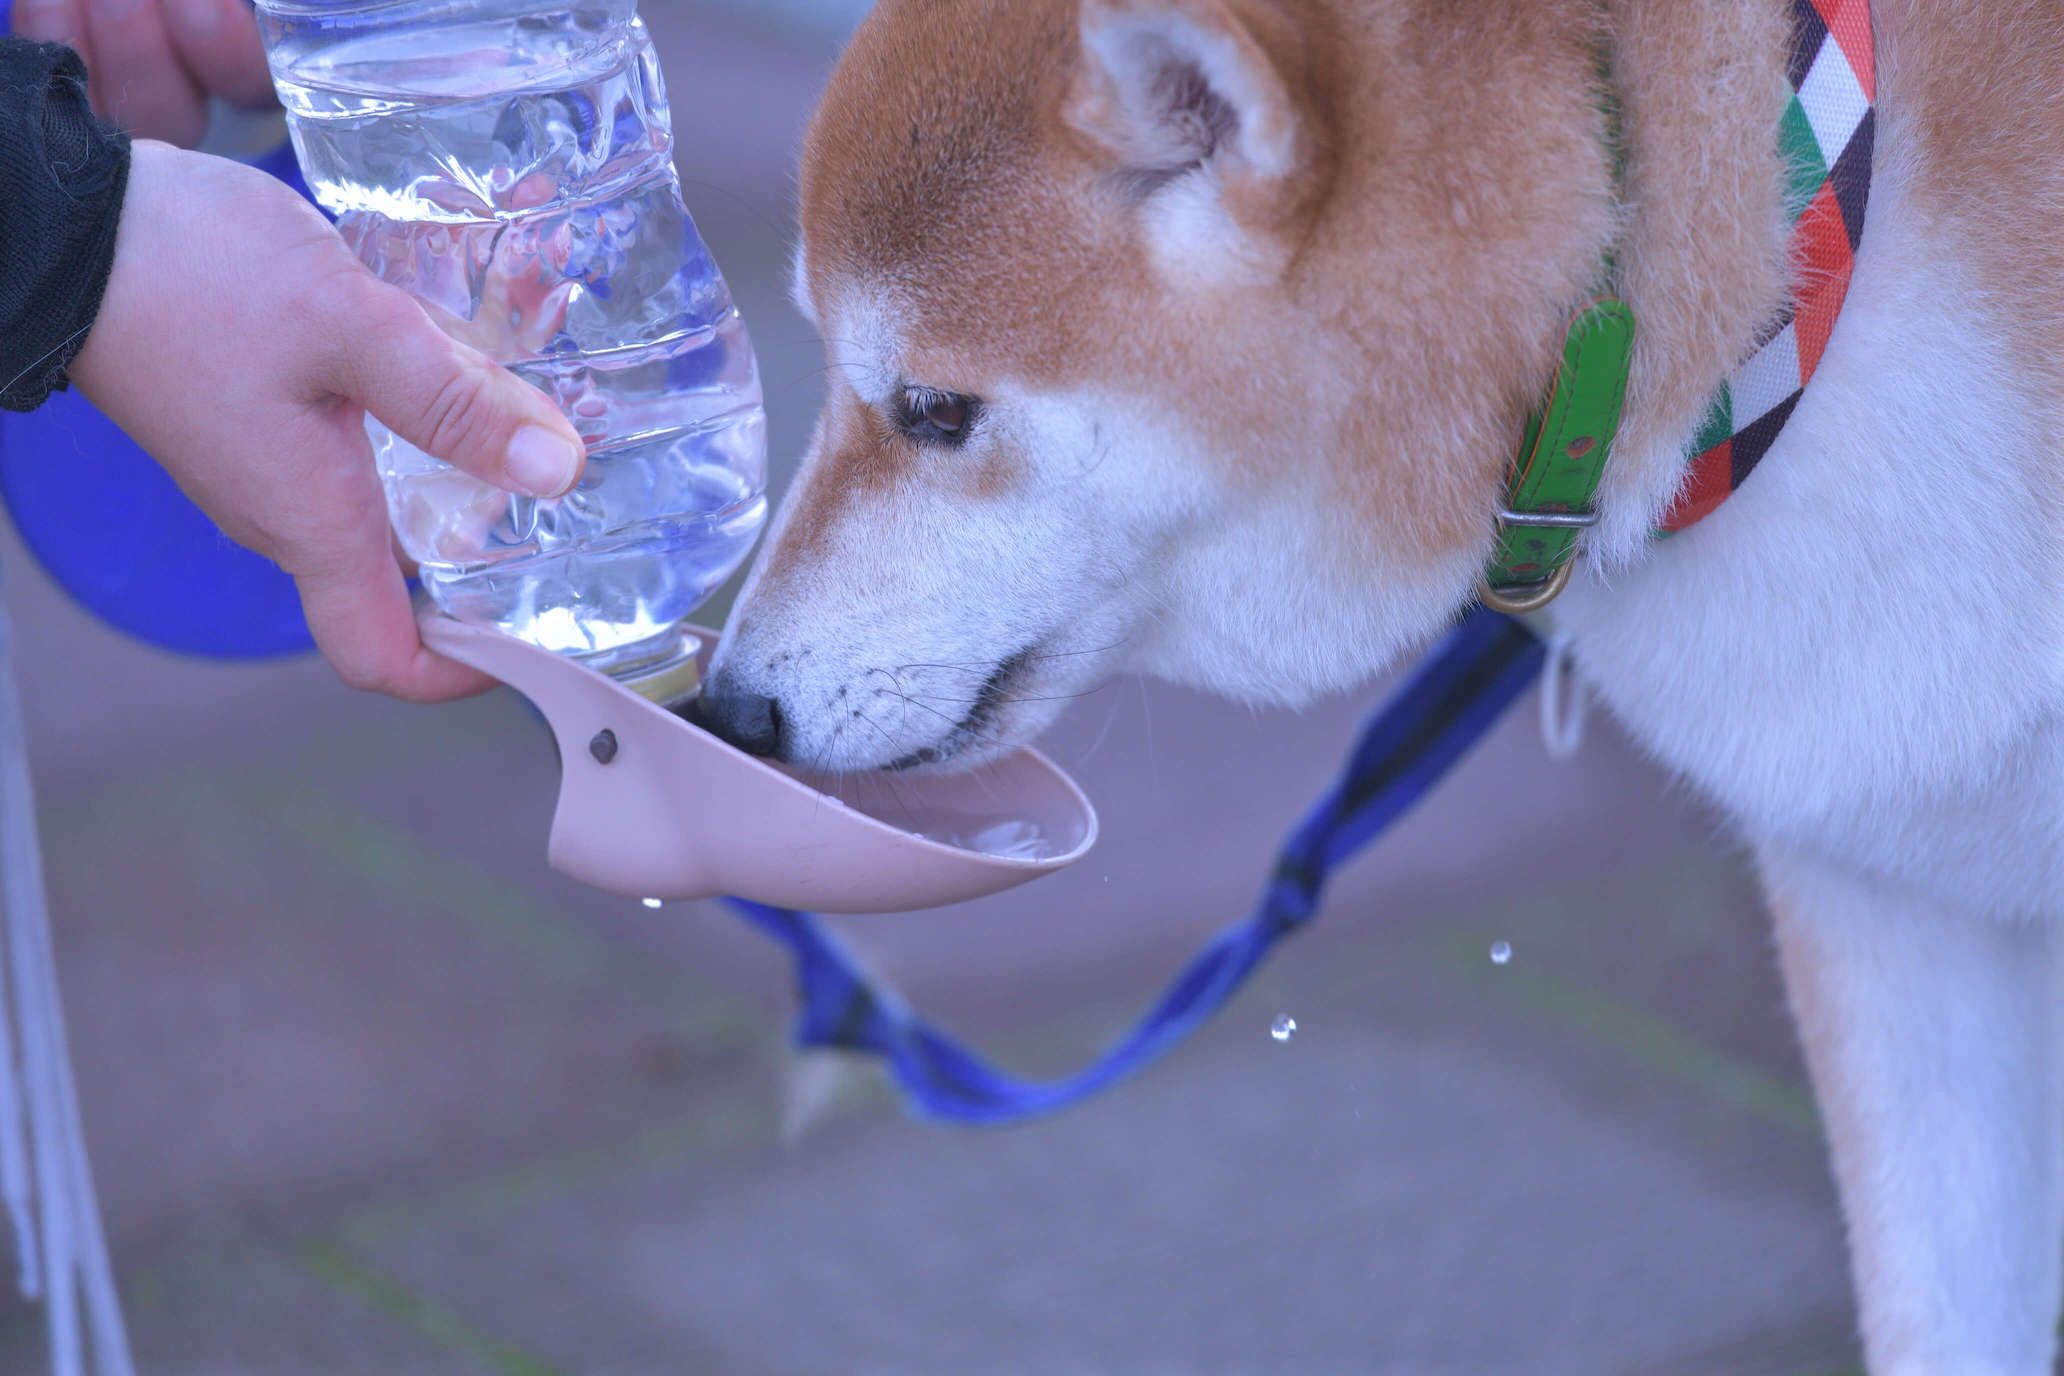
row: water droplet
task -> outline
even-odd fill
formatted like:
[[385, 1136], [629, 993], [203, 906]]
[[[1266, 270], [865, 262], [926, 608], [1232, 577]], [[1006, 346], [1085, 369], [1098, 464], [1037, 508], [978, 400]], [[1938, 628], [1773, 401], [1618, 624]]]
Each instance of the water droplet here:
[[1272, 1038], [1280, 1043], [1287, 1042], [1297, 1033], [1298, 1025], [1295, 1019], [1287, 1015], [1279, 1015], [1274, 1021], [1270, 1029]]
[[663, 900], [656, 898], [645, 898], [642, 901], [644, 907], [651, 910], [657, 910], [661, 909], [663, 905]]
[[1513, 956], [1513, 950], [1508, 942], [1501, 940], [1493, 943], [1490, 949], [1490, 957], [1494, 964], [1501, 966], [1509, 964]]

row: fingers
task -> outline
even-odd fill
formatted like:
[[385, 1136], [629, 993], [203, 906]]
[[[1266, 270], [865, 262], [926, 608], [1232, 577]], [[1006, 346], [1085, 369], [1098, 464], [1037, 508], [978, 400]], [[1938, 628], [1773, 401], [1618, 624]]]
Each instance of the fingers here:
[[89, 72], [92, 102], [97, 113], [132, 133], [191, 147], [205, 135], [208, 117], [204, 93], [174, 53], [161, 7], [152, 0], [86, 0], [85, 9], [92, 50]]
[[245, 0], [17, 0], [12, 23], [18, 36], [65, 43], [80, 53], [88, 68], [95, 112], [133, 133], [191, 147], [205, 134], [208, 118], [206, 98], [211, 93], [243, 106], [265, 105], [272, 100], [272, 87], [255, 19]]
[[85, 0], [16, 0], [12, 20], [14, 33], [19, 37], [64, 44], [73, 48], [92, 71], [93, 57], [84, 8]]
[[273, 102], [273, 89], [256, 20], [247, 0], [161, 0], [166, 28], [177, 55], [205, 92], [243, 106], [263, 106]]
[[295, 579], [309, 627], [324, 656], [348, 686], [420, 703], [443, 702], [484, 692], [496, 685], [487, 676], [435, 654], [422, 645], [409, 593], [383, 533], [336, 550]]
[[505, 490], [547, 498], [565, 494], [579, 478], [586, 454], [577, 432], [550, 398], [472, 348], [445, 335], [411, 298], [367, 275], [361, 308], [351, 312], [353, 326], [342, 339], [344, 383], [340, 390], [414, 446]]
[[494, 685], [486, 676], [437, 655], [422, 644], [412, 601], [395, 556], [385, 496], [375, 472], [372, 453], [356, 411], [340, 410], [312, 430], [289, 432], [278, 447], [293, 460], [272, 470], [275, 490], [242, 502], [261, 511], [261, 538], [251, 543], [294, 576], [310, 631], [325, 657], [348, 687], [429, 704], [479, 693]]
[[384, 493], [375, 473], [371, 450], [356, 412], [340, 412], [314, 431], [288, 439], [282, 447], [299, 460], [273, 472], [285, 488], [244, 503], [262, 510], [261, 538], [253, 543], [294, 576], [309, 628], [326, 659], [349, 687], [426, 704], [481, 693], [494, 685], [486, 676], [435, 654], [422, 644], [412, 601], [395, 554]]

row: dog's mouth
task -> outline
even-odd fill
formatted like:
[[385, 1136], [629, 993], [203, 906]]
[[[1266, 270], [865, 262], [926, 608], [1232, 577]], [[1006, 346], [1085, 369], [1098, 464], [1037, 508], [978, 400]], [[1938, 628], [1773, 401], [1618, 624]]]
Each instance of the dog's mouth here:
[[1033, 648], [1028, 648], [1001, 662], [978, 690], [968, 711], [941, 740], [892, 762], [883, 768], [891, 773], [947, 762], [973, 744], [995, 744], [990, 733], [998, 714], [1011, 699], [1011, 691], [1033, 660]]

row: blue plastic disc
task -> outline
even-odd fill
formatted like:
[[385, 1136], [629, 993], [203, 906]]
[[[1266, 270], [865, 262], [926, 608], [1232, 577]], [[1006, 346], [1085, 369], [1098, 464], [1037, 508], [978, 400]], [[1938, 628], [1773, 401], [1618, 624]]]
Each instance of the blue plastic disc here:
[[[124, 432], [73, 391], [66, 391], [30, 414], [0, 413], [0, 493], [27, 548], [65, 591], [99, 619], [139, 639], [173, 651], [225, 659], [267, 658], [304, 653], [314, 648], [292, 580], [273, 563], [233, 543]], [[285, 145], [255, 162], [306, 195], [290, 146]], [[5, 34], [9, 0], [0, 0], [0, 34]]]

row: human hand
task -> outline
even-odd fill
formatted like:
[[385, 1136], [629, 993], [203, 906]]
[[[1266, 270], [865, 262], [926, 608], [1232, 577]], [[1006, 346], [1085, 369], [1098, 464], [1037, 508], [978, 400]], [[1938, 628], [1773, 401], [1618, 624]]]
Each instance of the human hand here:
[[486, 689], [490, 680], [427, 650], [420, 642], [363, 420], [367, 410], [415, 446], [506, 490], [553, 498], [571, 489], [585, 457], [577, 433], [550, 398], [439, 329], [412, 297], [372, 276], [313, 207], [267, 175], [230, 161], [137, 141], [111, 277], [96, 324], [68, 373], [80, 390], [142, 445], [232, 538], [278, 563], [295, 577], [315, 640], [347, 684], [415, 701], [439, 701]]
[[65, 43], [79, 52], [89, 70], [89, 97], [96, 113], [137, 136], [161, 139], [191, 147], [206, 133], [209, 97], [220, 97], [239, 106], [263, 106], [274, 96], [257, 25], [249, 0], [15, 0], [13, 30], [20, 37]]

